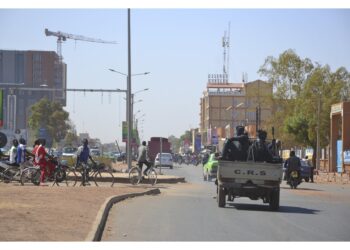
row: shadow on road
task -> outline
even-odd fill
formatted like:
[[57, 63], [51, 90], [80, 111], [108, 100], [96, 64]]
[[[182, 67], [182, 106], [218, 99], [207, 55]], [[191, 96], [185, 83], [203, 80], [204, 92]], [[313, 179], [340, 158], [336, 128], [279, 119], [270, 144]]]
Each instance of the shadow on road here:
[[300, 188], [298, 187], [297, 189], [293, 190], [289, 187], [280, 187], [280, 189], [282, 189], [294, 191], [300, 190], [303, 191], [301, 190], [310, 191], [319, 191], [324, 192], [324, 190], [317, 189], [307, 188]]
[[228, 207], [225, 208], [235, 208], [238, 210], [242, 210], [259, 211], [266, 212], [283, 213], [287, 213], [306, 214], [316, 214], [320, 212], [321, 210], [310, 209], [306, 208], [291, 206], [280, 206], [279, 210], [277, 211], [272, 211], [269, 207], [268, 205], [249, 204], [237, 203], [228, 203]]

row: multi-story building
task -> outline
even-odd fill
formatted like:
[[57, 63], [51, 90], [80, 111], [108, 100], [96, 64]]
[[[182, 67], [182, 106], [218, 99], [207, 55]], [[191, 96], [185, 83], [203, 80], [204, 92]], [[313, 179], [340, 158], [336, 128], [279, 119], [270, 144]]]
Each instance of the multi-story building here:
[[255, 136], [256, 129], [261, 128], [266, 129], [266, 123], [272, 114], [272, 85], [260, 80], [257, 80], [252, 82], [242, 83], [209, 82], [200, 101], [200, 131], [202, 138], [202, 145], [217, 144], [218, 142], [218, 138], [233, 137], [236, 125], [245, 125], [251, 136]]
[[[30, 107], [45, 96], [49, 100], [58, 102], [65, 106], [66, 104], [66, 64], [59, 62], [59, 58], [56, 52], [50, 51], [27, 51], [5, 50], [0, 50], [0, 87], [3, 91], [3, 105], [2, 109], [3, 113], [3, 130], [14, 131], [25, 130], [27, 126], [28, 117], [30, 113]], [[61, 89], [61, 91], [52, 91], [52, 89]]]

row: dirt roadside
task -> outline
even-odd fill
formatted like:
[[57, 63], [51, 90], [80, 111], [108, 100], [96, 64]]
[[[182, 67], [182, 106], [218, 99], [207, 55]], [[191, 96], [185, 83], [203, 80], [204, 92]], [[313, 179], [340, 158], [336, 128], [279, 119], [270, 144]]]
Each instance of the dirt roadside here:
[[49, 186], [45, 187], [35, 186], [21, 186], [15, 183], [5, 184], [0, 182], [0, 241], [84, 241], [91, 229], [97, 214], [107, 198], [124, 194], [144, 192], [152, 188], [148, 185], [131, 186], [130, 184], [118, 184], [113, 187], [97, 187], [93, 186], [83, 187]]

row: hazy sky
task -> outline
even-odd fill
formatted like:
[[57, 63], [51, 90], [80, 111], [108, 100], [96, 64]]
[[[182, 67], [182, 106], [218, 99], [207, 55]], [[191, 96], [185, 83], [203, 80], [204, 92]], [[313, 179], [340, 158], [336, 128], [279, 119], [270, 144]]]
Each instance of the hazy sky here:
[[[241, 82], [243, 72], [247, 72], [249, 81], [264, 79], [256, 73], [268, 55], [276, 57], [287, 49], [293, 49], [300, 56], [322, 64], [329, 64], [332, 70], [344, 65], [350, 71], [350, 9], [190, 9], [186, 8], [168, 9], [131, 9], [132, 74], [150, 71], [150, 75], [132, 76], [132, 92], [147, 88], [151, 90], [135, 94], [135, 101], [143, 99], [134, 105], [134, 112], [140, 111], [136, 117], [146, 114], [142, 119], [143, 139], [147, 140], [153, 136], [180, 136], [187, 129], [199, 127], [199, 108], [200, 98], [206, 86], [208, 74], [222, 73], [223, 61], [223, 50], [221, 41], [230, 21], [231, 26], [230, 39], [230, 82]], [[109, 71], [109, 67], [127, 74], [127, 9], [107, 9], [0, 9], [0, 49], [17, 50], [45, 50], [56, 51], [56, 38], [45, 36], [44, 29], [69, 33], [107, 40], [118, 41], [117, 45], [68, 40], [62, 46], [62, 53], [68, 69], [67, 88], [126, 89], [126, 77]], [[69, 92], [67, 96], [67, 110], [79, 133], [88, 132], [92, 138], [98, 137], [104, 142], [121, 141], [121, 123], [125, 118], [126, 103], [124, 99], [125, 94], [75, 93]]]

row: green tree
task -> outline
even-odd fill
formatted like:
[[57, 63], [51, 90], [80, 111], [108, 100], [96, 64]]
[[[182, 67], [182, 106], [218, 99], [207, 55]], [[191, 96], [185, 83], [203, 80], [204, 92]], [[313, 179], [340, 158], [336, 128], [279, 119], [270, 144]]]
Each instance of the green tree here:
[[268, 127], [275, 126], [275, 136], [283, 141], [283, 146], [290, 147], [295, 145], [295, 141], [285, 131], [285, 122], [287, 118], [294, 115], [296, 101], [302, 94], [305, 83], [314, 67], [314, 66], [309, 58], [302, 59], [292, 50], [288, 50], [280, 54], [277, 59], [271, 56], [267, 57], [264, 63], [260, 68], [258, 72], [261, 75], [267, 77], [267, 81], [273, 85], [273, 92], [272, 101], [274, 108], [274, 114], [270, 121], [268, 121]]
[[[270, 122], [277, 128], [277, 136], [289, 147], [297, 145], [300, 146], [310, 146], [315, 149], [316, 147], [317, 127], [320, 132], [320, 144], [322, 148], [329, 144], [330, 122], [329, 116], [332, 104], [345, 100], [349, 100], [350, 86], [350, 74], [343, 66], [333, 73], [328, 65], [323, 66], [317, 63], [313, 64], [309, 58], [302, 59], [291, 50], [287, 50], [276, 59], [272, 57], [268, 57], [265, 61], [264, 65], [260, 68], [259, 72], [267, 77], [269, 82], [274, 83], [274, 94], [273, 99], [276, 107], [274, 115]], [[283, 132], [279, 135], [278, 132]]]
[[64, 110], [63, 109], [62, 105], [56, 102], [51, 102], [47, 99], [43, 98], [31, 107], [31, 114], [29, 118], [29, 127], [35, 131], [38, 138], [39, 134], [39, 128], [46, 128], [51, 138], [56, 142], [57, 142], [65, 138], [67, 132], [70, 127], [68, 123], [69, 113]]

